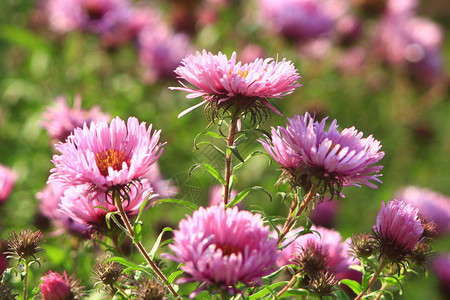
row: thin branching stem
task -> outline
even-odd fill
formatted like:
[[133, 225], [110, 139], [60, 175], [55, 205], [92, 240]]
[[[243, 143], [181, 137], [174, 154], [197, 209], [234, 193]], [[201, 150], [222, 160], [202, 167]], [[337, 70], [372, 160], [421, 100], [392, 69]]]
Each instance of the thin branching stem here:
[[[292, 228], [296, 222], [297, 218], [301, 215], [306, 208], [314, 197], [317, 187], [314, 183], [310, 189], [308, 193], [303, 200], [299, 207], [298, 206], [298, 198], [297, 193], [295, 193], [293, 203], [290, 209], [290, 211], [287, 219], [284, 225], [281, 233], [279, 237], [278, 242], [280, 243], [289, 232]], [[295, 213], [296, 209], [298, 211]]]
[[[232, 161], [232, 152], [227, 149], [226, 153], [225, 162], [225, 183], [223, 195], [224, 203], [224, 205], [227, 205], [229, 201], [229, 195], [230, 183], [232, 172], [232, 167], [231, 169]], [[233, 116], [231, 120], [229, 128], [229, 132], [227, 140], [227, 147], [232, 147], [234, 144], [234, 142], [236, 134], [238, 118]]]
[[130, 221], [123, 208], [121, 198], [118, 192], [114, 191], [113, 195], [116, 206], [123, 221], [128, 232], [126, 232], [145, 259], [156, 274], [165, 284], [174, 297], [181, 300], [181, 298], [178, 294], [173, 288], [159, 268], [152, 260], [141, 243], [135, 240], [134, 230], [131, 225]]
[[379, 266], [372, 277], [371, 278], [368, 283], [368, 286], [353, 300], [360, 300], [367, 292], [374, 283], [378, 278], [381, 273], [385, 267], [387, 265], [388, 261], [384, 259], [382, 259]]
[[24, 269], [25, 267], [24, 272], [25, 273], [24, 275], [23, 282], [24, 286], [23, 299], [26, 300], [28, 299], [28, 281], [29, 265], [29, 261], [27, 260], [25, 260]]
[[[283, 288], [279, 293], [278, 291], [277, 298], [281, 297], [281, 295], [283, 295], [291, 286], [296, 283], [298, 279], [298, 275], [297, 274], [293, 275], [291, 279]], [[274, 297], [273, 299], [275, 299]]]

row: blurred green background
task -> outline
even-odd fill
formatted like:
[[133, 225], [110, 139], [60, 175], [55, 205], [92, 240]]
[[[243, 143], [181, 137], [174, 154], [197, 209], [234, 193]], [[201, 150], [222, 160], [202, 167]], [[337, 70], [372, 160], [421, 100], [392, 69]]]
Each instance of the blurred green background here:
[[[29, 227], [36, 228], [37, 201], [34, 195], [44, 187], [51, 167], [52, 150], [47, 133], [39, 125], [42, 113], [57, 95], [67, 95], [70, 102], [77, 93], [82, 95], [82, 107], [88, 109], [97, 104], [105, 112], [123, 119], [133, 116], [162, 130], [162, 140], [167, 142], [160, 163], [162, 173], [181, 190], [177, 198], [200, 204], [207, 204], [209, 187], [215, 183], [208, 174], [198, 170], [188, 179], [188, 169], [194, 163], [207, 162], [221, 169], [223, 161], [206, 147], [193, 152], [193, 138], [208, 125], [200, 108], [179, 119], [177, 114], [198, 101], [186, 99], [184, 92], [167, 90], [169, 86], [178, 86], [177, 81], [162, 81], [146, 85], [141, 78], [142, 70], [132, 44], [114, 52], [107, 52], [99, 45], [97, 37], [76, 31], [59, 38], [43, 26], [33, 24], [34, 1], [1, 0], [0, 8], [0, 163], [12, 167], [19, 175], [15, 188], [8, 202], [0, 208], [0, 238], [5, 239], [10, 231]], [[337, 54], [333, 50], [326, 59], [318, 61], [298, 55], [290, 43], [279, 37], [267, 37], [250, 16], [246, 19], [246, 14], [252, 11], [252, 4], [244, 3], [237, 12], [235, 7], [226, 7], [219, 14], [217, 23], [200, 29], [191, 42], [197, 50], [206, 49], [214, 53], [221, 51], [229, 55], [234, 51], [240, 52], [247, 42], [263, 45], [268, 57], [286, 58], [293, 61], [302, 77], [303, 86], [282, 100], [273, 100], [286, 117], [313, 111], [320, 117], [330, 116], [330, 120], [337, 119], [341, 129], [353, 126], [364, 132], [364, 136], [371, 134], [380, 141], [386, 154], [382, 162], [383, 184], [377, 189], [351, 187], [345, 188], [336, 227], [345, 238], [356, 232], [369, 232], [382, 201], [393, 198], [395, 191], [406, 185], [415, 185], [432, 189], [445, 195], [450, 195], [450, 104], [447, 86], [425, 88], [387, 68], [369, 65], [364, 73], [354, 76], [342, 76], [333, 62]], [[270, 165], [263, 156], [250, 160], [246, 166], [237, 172], [238, 183], [235, 187], [238, 191], [253, 185], [264, 186], [275, 198], [270, 202], [264, 193], [254, 192], [245, 200], [244, 208], [256, 203], [274, 214], [286, 215], [287, 209], [275, 196], [278, 190], [274, 185], [280, 173], [275, 163]], [[89, 272], [96, 252], [91, 249], [86, 255], [78, 253], [66, 235], [54, 237], [48, 235], [46, 246], [48, 253], [43, 269], [36, 272], [32, 281], [36, 284], [41, 271], [70, 269], [88, 285], [92, 285]], [[147, 211], [144, 218], [146, 247], [151, 247], [163, 224], [176, 227], [178, 222], [189, 210], [169, 204], [162, 204]], [[405, 293], [397, 299], [439, 299], [436, 279], [432, 273], [425, 277], [412, 277], [404, 285]], [[449, 67], [450, 40], [448, 36], [450, 21], [448, 1], [423, 1], [420, 10], [421, 15], [434, 19], [448, 31], [443, 50], [447, 71]], [[437, 252], [450, 251], [450, 237], [437, 239], [433, 245]], [[285, 125], [286, 119], [273, 114], [262, 126], [269, 131], [271, 126]], [[245, 146], [244, 153], [263, 149], [255, 139], [262, 137], [255, 134]], [[164, 12], [169, 12], [172, 6], [159, 0], [158, 4]]]

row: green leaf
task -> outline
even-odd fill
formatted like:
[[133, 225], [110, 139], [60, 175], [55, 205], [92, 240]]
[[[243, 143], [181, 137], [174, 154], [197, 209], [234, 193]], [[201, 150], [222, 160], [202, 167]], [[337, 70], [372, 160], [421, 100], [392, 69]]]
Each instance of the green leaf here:
[[[212, 143], [210, 142], [208, 142], [204, 141], [206, 142], [201, 142], [197, 144], [197, 146], [204, 145], [208, 145], [212, 147], [223, 156], [225, 156], [225, 154], [222, 150]], [[200, 148], [195, 148], [198, 149]]]
[[48, 42], [36, 35], [32, 32], [24, 27], [20, 27], [11, 25], [2, 25], [0, 29], [0, 38], [18, 46], [25, 48], [32, 51], [39, 51], [49, 53], [51, 49], [51, 45]]
[[197, 210], [198, 208], [199, 207], [195, 204], [194, 203], [183, 200], [177, 199], [159, 199], [161, 200], [157, 200], [155, 204], [164, 203], [169, 203], [176, 204], [184, 206], [193, 210]]
[[234, 206], [243, 200], [250, 192], [250, 191], [255, 190], [261, 191], [265, 193], [269, 196], [269, 200], [272, 201], [272, 197], [268, 191], [262, 187], [260, 186], [254, 186], [243, 190], [234, 197], [230, 203], [228, 203], [226, 207], [232, 207]]
[[169, 227], [165, 227], [158, 236], [153, 246], [151, 252], [150, 250], [149, 256], [153, 259], [156, 252], [160, 245], [163, 234], [168, 231], [172, 231], [173, 229]]
[[142, 239], [142, 234], [143, 236], [142, 229], [142, 222], [140, 221], [136, 221], [138, 222], [135, 222], [133, 227], [134, 235], [134, 239], [136, 243], [139, 243]]
[[181, 270], [179, 270], [174, 272], [169, 276], [167, 278], [168, 281], [171, 285], [175, 279], [184, 272]]
[[346, 285], [357, 295], [359, 295], [360, 294], [362, 290], [361, 288], [361, 284], [358, 282], [354, 280], [348, 279], [344, 279], [340, 281], [341, 284], [345, 284]]
[[265, 296], [270, 293], [273, 293], [273, 289], [274, 289], [279, 286], [284, 285], [288, 283], [287, 281], [280, 281], [282, 282], [277, 282], [269, 286], [265, 286], [259, 291], [258, 292], [251, 295], [249, 297], [250, 300], [257, 300], [261, 299]]
[[208, 164], [196, 164], [192, 166], [188, 172], [189, 177], [191, 177], [193, 171], [199, 168], [203, 168], [204, 169], [217, 180], [223, 185], [227, 184], [226, 183], [224, 179], [216, 169], [212, 166]]
[[259, 155], [263, 155], [267, 157], [268, 158], [269, 166], [272, 162], [272, 160], [269, 154], [266, 153], [261, 151], [254, 151], [248, 155], [244, 160], [244, 162], [241, 162], [234, 166], [233, 169], [234, 170], [236, 170], [243, 166], [243, 164], [251, 158], [256, 156]]
[[151, 276], [152, 275], [150, 271], [149, 273], [149, 268], [144, 267], [136, 264], [121, 257], [113, 257], [109, 259], [105, 262], [109, 262], [114, 261], [119, 263], [133, 270], [138, 271], [142, 271], [146, 273]]
[[288, 289], [286, 293], [285, 293], [280, 297], [278, 298], [283, 298], [291, 296], [307, 296], [311, 293], [308, 290], [299, 288], [297, 289], [289, 288], [291, 289]]
[[336, 299], [343, 300], [350, 300], [350, 299], [346, 293], [341, 289], [338, 290], [332, 293], [338, 298]]
[[198, 147], [197, 139], [201, 137], [202, 136], [206, 135], [214, 138], [219, 139], [225, 140], [225, 138], [221, 135], [211, 131], [205, 131], [200, 133], [194, 138], [194, 146], [197, 150], [198, 149], [197, 145]]
[[235, 147], [237, 146], [227, 146], [227, 150], [228, 149], [243, 163], [245, 162], [241, 155], [240, 154], [237, 148]]
[[46, 251], [46, 255], [49, 261], [54, 265], [60, 265], [68, 259], [68, 251], [62, 247], [60, 246], [55, 246], [48, 244], [47, 243], [44, 247]]

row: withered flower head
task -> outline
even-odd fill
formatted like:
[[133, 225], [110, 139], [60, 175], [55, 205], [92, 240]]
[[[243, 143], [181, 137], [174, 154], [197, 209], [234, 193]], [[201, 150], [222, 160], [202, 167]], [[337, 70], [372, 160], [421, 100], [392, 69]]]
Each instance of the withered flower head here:
[[106, 289], [108, 286], [112, 286], [120, 277], [122, 275], [123, 269], [122, 265], [120, 263], [113, 261], [106, 261], [110, 258], [104, 255], [100, 260], [100, 261], [95, 264], [93, 268], [93, 272], [95, 276], [98, 280], [95, 285], [104, 284]]
[[321, 297], [331, 296], [332, 292], [336, 290], [339, 282], [333, 273], [329, 271], [325, 271], [318, 273], [316, 276], [312, 277], [309, 286], [310, 290], [315, 294]]
[[435, 222], [433, 221], [427, 222], [427, 220], [421, 216], [420, 217], [422, 221], [422, 226], [424, 230], [422, 236], [422, 237], [427, 238], [433, 238], [437, 236], [437, 226]]
[[314, 276], [327, 268], [327, 263], [329, 260], [327, 253], [323, 253], [322, 248], [320, 245], [309, 239], [305, 246], [299, 247], [297, 252], [294, 256], [291, 261], [299, 267], [300, 273], [305, 274], [310, 276]]
[[420, 242], [412, 252], [410, 256], [411, 262], [418, 266], [425, 268], [426, 266], [430, 261], [430, 260], [434, 253], [429, 243], [425, 242]]
[[167, 294], [166, 288], [164, 287], [163, 283], [158, 280], [154, 278], [142, 278], [138, 281], [137, 288], [134, 293], [137, 298], [135, 299], [146, 300], [163, 300]]
[[16, 298], [19, 294], [15, 294], [13, 293], [13, 289], [8, 287], [6, 284], [2, 283], [0, 283], [0, 299], [7, 300], [15, 300]]
[[353, 234], [351, 238], [351, 244], [350, 242], [351, 251], [354, 255], [356, 257], [368, 257], [372, 255], [375, 249], [375, 241], [372, 235], [366, 234]]
[[7, 252], [4, 253], [8, 255], [8, 258], [16, 258], [20, 261], [21, 260], [28, 260], [29, 258], [33, 258], [33, 260], [38, 261], [35, 256], [38, 252], [45, 252], [45, 250], [39, 246], [43, 241], [43, 236], [42, 232], [38, 230], [34, 232], [29, 229], [24, 229], [26, 230], [21, 230], [18, 234], [15, 232], [10, 233], [7, 241], [9, 246]]

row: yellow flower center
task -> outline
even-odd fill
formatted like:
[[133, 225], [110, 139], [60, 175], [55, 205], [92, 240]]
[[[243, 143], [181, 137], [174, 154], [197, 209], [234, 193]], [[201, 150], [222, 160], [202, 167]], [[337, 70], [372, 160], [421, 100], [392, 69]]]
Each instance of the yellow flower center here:
[[95, 154], [95, 160], [100, 172], [104, 176], [108, 176], [108, 168], [110, 167], [114, 170], [120, 171], [122, 168], [123, 161], [129, 166], [130, 164], [130, 158], [128, 158], [125, 152], [121, 150], [109, 149]]

